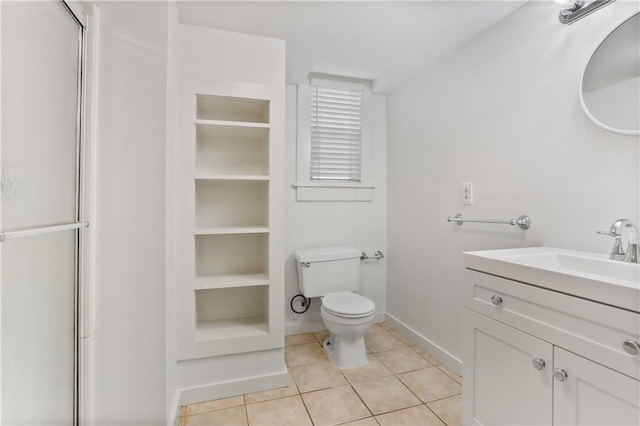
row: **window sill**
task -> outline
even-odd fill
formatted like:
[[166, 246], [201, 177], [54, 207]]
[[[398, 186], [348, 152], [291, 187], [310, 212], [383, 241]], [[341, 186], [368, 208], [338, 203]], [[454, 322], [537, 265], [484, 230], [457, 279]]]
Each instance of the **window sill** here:
[[373, 197], [374, 187], [370, 185], [358, 184], [323, 183], [319, 182], [307, 182], [299, 183], [297, 182], [292, 185], [296, 192], [296, 201], [320, 201], [365, 202], [373, 201]]

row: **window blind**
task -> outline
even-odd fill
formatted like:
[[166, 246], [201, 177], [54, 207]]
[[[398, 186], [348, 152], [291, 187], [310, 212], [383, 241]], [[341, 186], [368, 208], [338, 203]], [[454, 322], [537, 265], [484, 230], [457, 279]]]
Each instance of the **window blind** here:
[[329, 87], [317, 84], [311, 84], [311, 157], [310, 164], [311, 180], [357, 182], [361, 182], [361, 133], [362, 111], [362, 90], [347, 88], [341, 88]]

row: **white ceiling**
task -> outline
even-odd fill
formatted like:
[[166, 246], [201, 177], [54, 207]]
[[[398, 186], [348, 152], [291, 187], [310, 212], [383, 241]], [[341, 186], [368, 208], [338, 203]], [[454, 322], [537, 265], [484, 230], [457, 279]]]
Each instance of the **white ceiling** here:
[[404, 81], [432, 65], [447, 54], [485, 30], [527, 1], [489, 1], [477, 0], [467, 1], [447, 0], [443, 1], [359, 1], [352, 2], [332, 1], [319, 2], [313, 1], [178, 1], [179, 16], [181, 23], [287, 40], [286, 79], [288, 83], [298, 84], [311, 72], [373, 80], [375, 91], [384, 93], [392, 90]]

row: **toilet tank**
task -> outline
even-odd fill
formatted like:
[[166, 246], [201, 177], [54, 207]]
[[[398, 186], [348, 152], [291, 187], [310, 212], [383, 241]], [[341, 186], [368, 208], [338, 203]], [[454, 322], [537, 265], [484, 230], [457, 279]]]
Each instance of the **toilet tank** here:
[[344, 291], [357, 291], [359, 287], [360, 261], [361, 251], [353, 247], [323, 247], [319, 248], [300, 250], [295, 252], [300, 290], [306, 298], [319, 297], [331, 292]]

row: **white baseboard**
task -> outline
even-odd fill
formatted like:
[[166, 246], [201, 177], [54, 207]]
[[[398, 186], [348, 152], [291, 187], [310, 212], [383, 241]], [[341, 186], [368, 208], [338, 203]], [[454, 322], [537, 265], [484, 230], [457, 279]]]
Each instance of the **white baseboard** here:
[[285, 324], [285, 335], [291, 335], [305, 333], [313, 333], [322, 331], [327, 329], [323, 322], [313, 321], [315, 322], [307, 322], [293, 323]]
[[180, 393], [178, 406], [213, 400], [221, 398], [273, 389], [288, 386], [288, 374], [286, 368], [283, 372], [262, 376], [252, 377], [234, 381], [222, 382], [200, 387], [182, 389]]
[[179, 403], [180, 399], [180, 392], [176, 391], [172, 400], [171, 405], [169, 408], [168, 418], [167, 421], [167, 425], [172, 425], [177, 426], [179, 425], [180, 407], [181, 404]]
[[431, 353], [437, 358], [446, 366], [460, 375], [462, 370], [462, 360], [456, 357], [424, 336], [419, 333], [390, 314], [386, 313], [386, 322], [398, 331], [407, 337], [423, 349]]
[[[312, 322], [307, 322], [293, 323], [285, 324], [285, 335], [291, 335], [305, 333], [311, 333], [318, 332], [326, 330], [326, 327], [322, 321], [316, 321]], [[380, 323], [385, 321], [385, 312], [376, 313], [374, 317], [374, 323]]]

